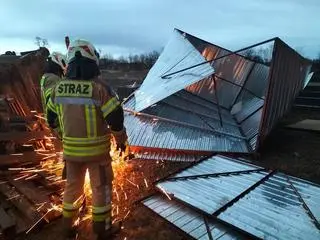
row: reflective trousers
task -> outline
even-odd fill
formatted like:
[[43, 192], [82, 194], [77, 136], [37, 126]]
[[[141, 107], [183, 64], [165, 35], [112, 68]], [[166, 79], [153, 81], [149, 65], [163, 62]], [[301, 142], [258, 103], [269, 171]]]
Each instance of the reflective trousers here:
[[66, 184], [63, 202], [63, 217], [69, 219], [75, 219], [82, 204], [83, 200], [84, 183], [86, 171], [88, 169], [90, 177], [90, 183], [92, 191], [92, 217], [93, 223], [98, 223], [105, 222], [106, 229], [111, 228], [111, 208], [112, 186], [113, 175], [111, 163], [111, 159], [105, 159], [104, 156], [102, 161], [82, 162], [66, 161]]

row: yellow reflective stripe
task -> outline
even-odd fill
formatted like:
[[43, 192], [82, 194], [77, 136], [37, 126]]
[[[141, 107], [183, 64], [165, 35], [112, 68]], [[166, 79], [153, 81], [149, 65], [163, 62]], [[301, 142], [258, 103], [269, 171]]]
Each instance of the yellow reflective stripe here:
[[98, 144], [105, 143], [109, 140], [106, 137], [102, 139], [91, 139], [93, 140], [87, 139], [83, 141], [71, 140], [69, 140], [65, 138], [63, 140], [64, 143], [68, 145], [68, 144], [73, 145], [87, 145]]
[[[47, 108], [52, 111], [56, 113], [57, 112], [55, 107], [51, 99], [50, 98], [47, 104]], [[45, 99], [44, 100], [45, 102]]]
[[63, 150], [64, 154], [71, 156], [94, 156], [101, 155], [107, 152], [107, 148], [105, 144], [99, 146], [81, 147], [75, 147], [64, 144], [63, 146]]
[[52, 89], [50, 88], [46, 90], [45, 90], [44, 94], [46, 98], [47, 97], [50, 96], [52, 91]]
[[80, 207], [75, 204], [71, 203], [63, 202], [63, 209], [65, 210], [74, 211], [72, 210], [76, 210]]
[[86, 123], [87, 135], [88, 137], [92, 137], [91, 132], [91, 122], [89, 121], [90, 115], [89, 109], [89, 105], [86, 105], [85, 108], [85, 115]]
[[97, 132], [96, 115], [96, 110], [95, 106], [91, 105], [86, 105], [85, 108], [86, 125], [87, 129], [87, 136], [90, 137], [95, 137], [97, 136]]
[[64, 134], [64, 130], [63, 115], [63, 106], [64, 105], [60, 104], [58, 106], [57, 104], [58, 119], [59, 123], [62, 133], [63, 134]]
[[72, 217], [76, 216], [77, 212], [75, 211], [69, 211], [63, 210], [63, 217], [68, 218], [74, 218]]
[[97, 121], [96, 117], [97, 119], [96, 111], [96, 107], [91, 105], [90, 108], [92, 113], [92, 117], [91, 119], [93, 127], [93, 137], [96, 137], [97, 135], [97, 123], [96, 119]]
[[40, 85], [42, 89], [43, 88], [45, 80], [45, 77], [42, 77], [40, 81]]
[[103, 141], [107, 139], [108, 137], [105, 135], [101, 136], [99, 136], [91, 138], [83, 137], [73, 137], [65, 136], [65, 138], [63, 139], [70, 141], [82, 143], [86, 143], [88, 141]]
[[117, 108], [120, 104], [116, 97], [113, 97], [102, 106], [101, 109], [103, 113], [103, 116], [104, 118], [108, 116], [111, 112]]
[[105, 213], [111, 210], [111, 204], [101, 207], [98, 207], [92, 206], [92, 213], [94, 214], [98, 214]]
[[103, 221], [107, 222], [111, 221], [111, 217], [108, 217], [107, 214], [99, 215], [92, 214], [92, 220], [95, 222], [105, 222]]

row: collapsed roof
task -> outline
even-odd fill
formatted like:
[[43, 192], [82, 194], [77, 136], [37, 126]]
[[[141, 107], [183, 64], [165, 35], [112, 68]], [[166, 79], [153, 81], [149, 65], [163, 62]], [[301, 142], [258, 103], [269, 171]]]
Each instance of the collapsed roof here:
[[135, 151], [146, 151], [149, 156], [151, 152], [173, 152], [180, 154], [208, 155], [215, 152], [250, 153], [257, 151], [258, 147], [281, 117], [290, 109], [293, 101], [302, 88], [305, 80], [311, 68], [311, 64], [278, 38], [273, 39], [233, 52], [195, 37], [176, 29], [156, 63], [149, 72], [141, 87], [124, 102], [125, 116], [125, 123], [128, 130], [130, 144]]
[[158, 182], [155, 186], [160, 193], [143, 200], [143, 204], [194, 239], [296, 239], [320, 239], [320, 210], [319, 206], [320, 198], [320, 186], [310, 182], [283, 174], [267, 170], [244, 161], [223, 156], [215, 156], [203, 160]]

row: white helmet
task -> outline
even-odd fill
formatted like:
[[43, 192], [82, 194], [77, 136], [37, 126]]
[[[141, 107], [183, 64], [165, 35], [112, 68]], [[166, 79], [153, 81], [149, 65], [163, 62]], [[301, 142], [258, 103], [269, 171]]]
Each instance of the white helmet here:
[[68, 48], [67, 58], [67, 62], [68, 64], [74, 60], [75, 58], [76, 52], [80, 52], [83, 58], [84, 57], [93, 60], [99, 65], [99, 55], [94, 46], [89, 42], [85, 40], [81, 39], [78, 39], [71, 42]]
[[49, 56], [48, 58], [51, 58], [51, 60], [60, 66], [63, 70], [64, 72], [66, 69], [66, 59], [65, 55], [62, 54], [58, 52], [52, 52]]

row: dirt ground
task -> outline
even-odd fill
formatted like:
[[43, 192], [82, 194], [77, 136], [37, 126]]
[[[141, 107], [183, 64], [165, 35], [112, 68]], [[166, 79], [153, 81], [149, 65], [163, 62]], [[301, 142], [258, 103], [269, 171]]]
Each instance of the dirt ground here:
[[[293, 109], [273, 131], [264, 143], [263, 147], [260, 152], [260, 157], [254, 160], [255, 164], [287, 173], [294, 176], [320, 183], [320, 149], [319, 145], [320, 141], [320, 133], [305, 131], [298, 131], [286, 128], [287, 124], [293, 123], [307, 118], [312, 119], [320, 119], [320, 111], [310, 110]], [[125, 207], [131, 206], [131, 210], [124, 222], [122, 231], [113, 239], [117, 240], [144, 240], [185, 239], [183, 235], [172, 226], [140, 204], [134, 205], [135, 201], [154, 192], [151, 188], [143, 190], [142, 188], [134, 193], [130, 194], [131, 198], [128, 202]], [[143, 185], [142, 178], [146, 178], [155, 180], [162, 177], [171, 172], [186, 166], [188, 164], [159, 162], [157, 163], [150, 161], [145, 162], [139, 161], [135, 161], [131, 163], [133, 167], [129, 170], [128, 174], [135, 175], [135, 183]], [[48, 225], [38, 233], [21, 239], [39, 240], [52, 239], [58, 240], [61, 239], [61, 219], [52, 224]], [[86, 222], [82, 224], [82, 229], [80, 239], [85, 240], [92, 239], [89, 224]], [[127, 187], [133, 188], [129, 184]]]
[[278, 125], [271, 133], [264, 143], [262, 148], [260, 150], [260, 159], [255, 163], [257, 164], [269, 168], [281, 171], [291, 175], [315, 182], [320, 184], [320, 146], [319, 148], [320, 140], [320, 132], [297, 130], [286, 128], [287, 125], [306, 119], [315, 119], [320, 120], [320, 110], [305, 110], [296, 108], [291, 111]]

